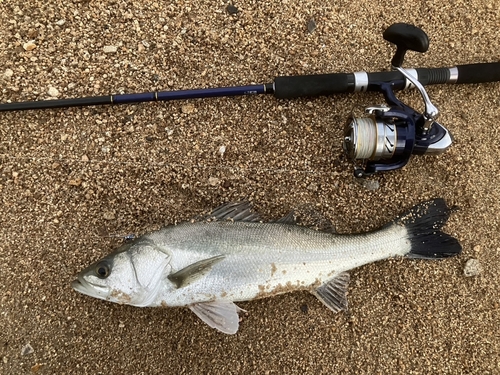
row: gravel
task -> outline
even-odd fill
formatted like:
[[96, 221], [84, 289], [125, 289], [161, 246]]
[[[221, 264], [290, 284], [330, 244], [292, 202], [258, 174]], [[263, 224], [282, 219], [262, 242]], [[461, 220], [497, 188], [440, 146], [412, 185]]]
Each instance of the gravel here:
[[[8, 113], [0, 114], [0, 329], [0, 374], [196, 373], [329, 374], [500, 374], [499, 300], [500, 284], [500, 190], [496, 181], [500, 172], [499, 83], [432, 87], [427, 92], [440, 111], [439, 121], [454, 134], [454, 145], [441, 156], [415, 156], [404, 169], [369, 178], [372, 190], [353, 181], [351, 166], [341, 152], [342, 127], [353, 109], [382, 103], [380, 95], [363, 93], [286, 101], [268, 95]], [[237, 14], [229, 14], [228, 3], [203, 0], [111, 2], [45, 0], [29, 2], [0, 1], [1, 102], [8, 102], [265, 83], [280, 75], [387, 70], [394, 49], [381, 39], [383, 30], [394, 22], [411, 22], [423, 28], [432, 40], [426, 54], [408, 53], [404, 67], [437, 67], [499, 60], [500, 16], [497, 3], [491, 0], [450, 2], [431, 0], [418, 6], [399, 2], [290, 0], [279, 2], [234, 2]], [[334, 315], [309, 293], [294, 293], [240, 304], [246, 311], [237, 335], [227, 337], [207, 327], [187, 309], [142, 309], [106, 303], [77, 294], [69, 286], [77, 271], [118, 247], [127, 233], [140, 234], [174, 222], [190, 219], [226, 201], [249, 199], [266, 220], [278, 219], [294, 208], [310, 205], [328, 219], [340, 234], [374, 230], [414, 204], [433, 197], [442, 197], [457, 207], [444, 230], [461, 240], [463, 255], [439, 262], [389, 260], [365, 266], [350, 273], [349, 311]], [[479, 259], [483, 269], [478, 277], [465, 277], [463, 264], [470, 259]], [[423, 108], [419, 94], [408, 91], [397, 96], [417, 108]], [[28, 342], [36, 351], [23, 357], [21, 350]], [[315, 29], [309, 33], [308, 21], [314, 20]]]

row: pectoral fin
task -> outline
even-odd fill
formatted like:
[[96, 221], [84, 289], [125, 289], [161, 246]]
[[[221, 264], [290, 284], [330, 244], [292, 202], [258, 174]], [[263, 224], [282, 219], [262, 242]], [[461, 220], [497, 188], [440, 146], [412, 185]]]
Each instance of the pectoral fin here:
[[184, 287], [204, 276], [209, 272], [215, 264], [224, 259], [225, 255], [219, 255], [214, 257], [202, 260], [192, 264], [182, 269], [175, 273], [168, 275], [168, 279], [172, 282], [179, 288]]
[[204, 322], [211, 327], [227, 334], [234, 334], [238, 331], [239, 325], [239, 316], [237, 312], [244, 311], [232, 302], [228, 301], [216, 301], [212, 302], [199, 303], [188, 307]]
[[316, 289], [313, 293], [318, 299], [330, 309], [336, 313], [343, 310], [347, 310], [348, 306], [347, 295], [347, 288], [349, 283], [350, 277], [348, 273], [344, 272], [327, 282]]

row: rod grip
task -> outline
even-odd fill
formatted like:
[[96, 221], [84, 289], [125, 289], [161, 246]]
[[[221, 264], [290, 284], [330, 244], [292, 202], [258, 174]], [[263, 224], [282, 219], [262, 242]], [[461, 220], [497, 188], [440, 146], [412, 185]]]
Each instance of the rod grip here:
[[460, 84], [475, 83], [480, 83], [493, 82], [500, 81], [500, 62], [493, 62], [491, 63], [484, 63], [461, 65], [457, 66], [458, 72], [458, 78], [456, 83]]
[[276, 77], [274, 81], [274, 94], [276, 98], [283, 99], [288, 99], [302, 97], [309, 97], [329, 95], [351, 91], [354, 83], [354, 77], [352, 73], [334, 73], [332, 74], [306, 75], [302, 76], [288, 76]]

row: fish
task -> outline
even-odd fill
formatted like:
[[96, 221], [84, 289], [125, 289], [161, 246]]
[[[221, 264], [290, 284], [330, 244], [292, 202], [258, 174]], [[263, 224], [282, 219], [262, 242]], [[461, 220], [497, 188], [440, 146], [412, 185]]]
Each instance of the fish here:
[[116, 303], [142, 307], [187, 307], [209, 326], [227, 334], [235, 334], [239, 328], [241, 309], [234, 302], [248, 301], [298, 290], [308, 290], [335, 313], [348, 309], [347, 292], [350, 277], [348, 271], [369, 263], [393, 257], [439, 259], [458, 255], [462, 249], [458, 239], [441, 231], [452, 211], [443, 199], [437, 198], [419, 204], [377, 230], [352, 234], [339, 234], [330, 229], [322, 231], [298, 224], [293, 212], [274, 222], [263, 222], [248, 201], [226, 203], [198, 219], [167, 226], [139, 237], [120, 246], [117, 250], [81, 271], [71, 285], [74, 290], [88, 296]]

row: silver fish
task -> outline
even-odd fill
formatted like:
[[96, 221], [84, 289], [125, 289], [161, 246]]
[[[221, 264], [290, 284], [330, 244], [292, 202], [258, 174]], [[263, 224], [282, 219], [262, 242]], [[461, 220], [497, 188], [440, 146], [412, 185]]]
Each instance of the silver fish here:
[[142, 307], [149, 306], [186, 306], [211, 327], [232, 335], [238, 331], [240, 309], [233, 302], [251, 300], [297, 290], [308, 290], [334, 312], [347, 309], [346, 293], [349, 277], [347, 271], [371, 262], [397, 256], [432, 259], [448, 257], [461, 253], [461, 246], [457, 239], [440, 231], [451, 211], [441, 198], [418, 205], [379, 230], [361, 234], [345, 235], [320, 231], [297, 225], [291, 214], [276, 222], [263, 223], [248, 202], [225, 204], [201, 220], [172, 225], [140, 237], [123, 245], [113, 253], [83, 270], [72, 284], [74, 290], [89, 296], [118, 303]]

